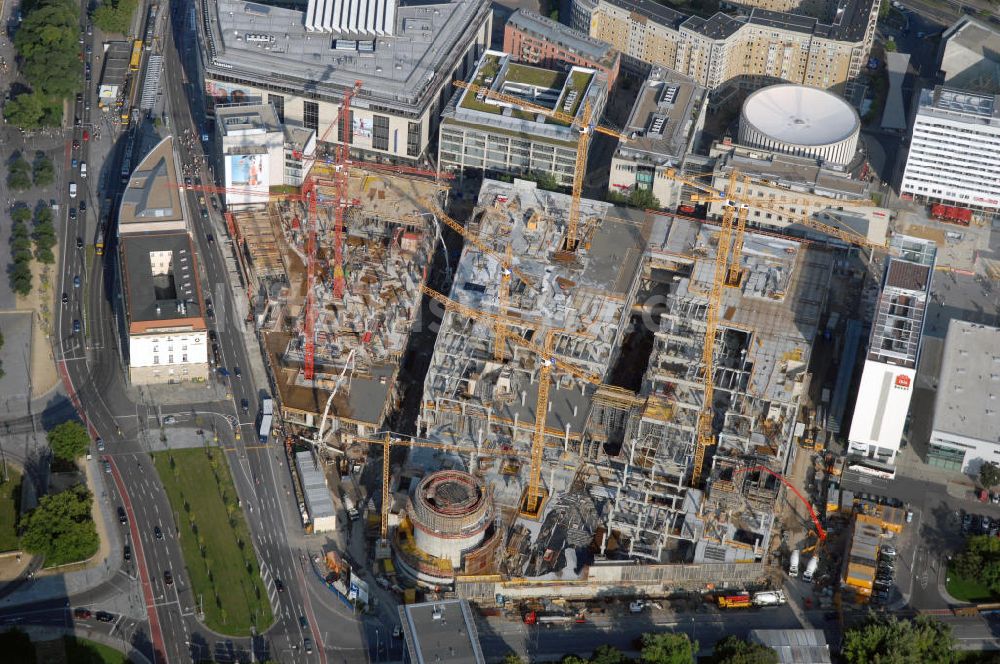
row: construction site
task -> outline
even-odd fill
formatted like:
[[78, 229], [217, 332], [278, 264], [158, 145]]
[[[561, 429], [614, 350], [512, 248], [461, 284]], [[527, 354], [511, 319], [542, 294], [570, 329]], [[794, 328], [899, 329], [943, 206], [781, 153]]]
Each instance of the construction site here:
[[[309, 253], [310, 231], [308, 194], [276, 196], [267, 206], [227, 214], [232, 235], [236, 239], [255, 300], [251, 306], [265, 346], [283, 422], [287, 425], [315, 430], [325, 409], [329, 418], [326, 430], [336, 435], [345, 430], [360, 434], [374, 432], [399, 401], [398, 366], [414, 322], [437, 233], [432, 218], [422, 214], [418, 199], [436, 194], [437, 185], [426, 179], [353, 169], [346, 178], [349, 203], [343, 211], [340, 269], [343, 284], [337, 285], [338, 262], [333, 251], [338, 222], [335, 188], [321, 179], [315, 185], [315, 272], [309, 307]], [[313, 347], [307, 350], [306, 336], [308, 312], [312, 309]], [[313, 375], [308, 378], [306, 354], [311, 350]]]

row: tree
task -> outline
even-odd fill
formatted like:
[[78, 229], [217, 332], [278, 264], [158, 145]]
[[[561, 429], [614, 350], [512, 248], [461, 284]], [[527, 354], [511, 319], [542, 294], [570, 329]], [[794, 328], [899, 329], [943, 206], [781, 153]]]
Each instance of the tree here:
[[93, 24], [103, 31], [123, 35], [129, 33], [132, 18], [137, 6], [137, 0], [106, 0], [92, 12]]
[[841, 655], [848, 664], [866, 664], [873, 662], [888, 664], [919, 662], [926, 664], [949, 664], [954, 660], [953, 651], [955, 642], [949, 626], [927, 616], [918, 616], [915, 620], [899, 619], [892, 616], [871, 614], [864, 626], [846, 631], [844, 636]]
[[14, 224], [25, 224], [32, 219], [32, 214], [30, 209], [22, 203], [17, 203], [10, 213], [11, 219]]
[[734, 636], [730, 636], [721, 641], [717, 642], [713, 650], [712, 660], [714, 664], [777, 664], [779, 660], [776, 651], [764, 645], [750, 642]]
[[23, 93], [11, 99], [4, 107], [4, 116], [7, 122], [25, 130], [35, 130], [44, 126], [45, 109], [46, 103], [44, 97], [37, 93]]
[[644, 633], [641, 638], [642, 649], [641, 647], [639, 662], [643, 664], [691, 664], [698, 649], [698, 642], [692, 642], [685, 633], [659, 632], [661, 633]]
[[[31, 180], [30, 176], [31, 170], [31, 165], [18, 153], [9, 163], [8, 184], [11, 188], [18, 191], [22, 191], [31, 187]], [[30, 210], [28, 219], [30, 219]]]
[[48, 432], [48, 442], [56, 457], [71, 462], [85, 454], [91, 443], [88, 431], [79, 421], [71, 420], [57, 426]]
[[891, 52], [895, 52], [897, 49], [897, 44], [893, 39], [889, 39], [884, 45], [884, 49], [887, 53]]
[[981, 465], [979, 472], [979, 482], [984, 488], [989, 489], [1000, 484], [1000, 466], [995, 462], [986, 462]]
[[525, 664], [524, 660], [514, 652], [508, 652], [504, 657], [501, 664]]
[[55, 179], [55, 171], [53, 163], [43, 152], [38, 152], [33, 167], [33, 172], [32, 177], [36, 187], [45, 187], [51, 185]]
[[21, 71], [35, 92], [44, 97], [64, 98], [76, 92], [80, 88], [81, 71], [79, 59], [79, 7], [69, 0], [39, 0], [24, 18], [14, 37], [14, 43], [23, 61]]
[[606, 197], [609, 202], [619, 205], [623, 205], [643, 209], [658, 209], [661, 207], [660, 202], [651, 190], [644, 189], [634, 188], [626, 195], [616, 192], [608, 192]]
[[589, 660], [590, 664], [631, 664], [632, 660], [624, 655], [621, 651], [614, 647], [606, 644], [597, 647]]
[[83, 484], [79, 484], [63, 492], [42, 497], [38, 506], [26, 516], [22, 544], [27, 551], [44, 556], [46, 566], [56, 566], [84, 560], [94, 555], [99, 548], [99, 540], [94, 523], [91, 518], [92, 496]]

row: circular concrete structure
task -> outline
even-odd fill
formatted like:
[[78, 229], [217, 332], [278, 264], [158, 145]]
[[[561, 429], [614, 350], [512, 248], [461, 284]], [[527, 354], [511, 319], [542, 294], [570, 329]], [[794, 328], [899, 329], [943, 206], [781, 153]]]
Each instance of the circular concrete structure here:
[[482, 483], [472, 475], [461, 471], [445, 470], [429, 474], [421, 480], [410, 503], [410, 519], [413, 525], [414, 542], [419, 550], [434, 557], [451, 561], [456, 568], [461, 565], [463, 554], [480, 545], [493, 518], [493, 504]]
[[852, 161], [856, 153], [861, 123], [857, 111], [841, 97], [821, 89], [789, 84], [780, 84], [760, 89], [747, 97], [742, 108], [739, 129], [739, 142], [744, 145], [792, 155], [811, 157], [836, 165], [846, 165]]

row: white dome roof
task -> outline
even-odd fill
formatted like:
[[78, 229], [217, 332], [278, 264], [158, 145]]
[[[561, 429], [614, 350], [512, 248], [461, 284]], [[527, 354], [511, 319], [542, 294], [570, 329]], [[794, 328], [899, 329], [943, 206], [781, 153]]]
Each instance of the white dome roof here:
[[833, 144], [848, 139], [859, 131], [860, 119], [854, 108], [839, 96], [821, 89], [789, 84], [780, 84], [761, 89], [751, 94], [746, 100], [743, 107], [743, 119], [759, 132], [785, 144], [803, 146], [820, 146]]

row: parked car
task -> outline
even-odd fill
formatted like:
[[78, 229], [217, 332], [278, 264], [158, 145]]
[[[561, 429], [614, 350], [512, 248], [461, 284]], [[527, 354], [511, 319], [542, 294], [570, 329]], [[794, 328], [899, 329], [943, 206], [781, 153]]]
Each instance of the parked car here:
[[249, 402], [248, 400], [244, 398], [245, 399], [241, 399], [241, 409], [244, 414], [248, 414], [249, 408]]
[[95, 615], [96, 620], [107, 623], [114, 622], [115, 618], [114, 614], [104, 611], [98, 611]]
[[973, 521], [973, 516], [968, 513], [963, 514], [961, 529], [963, 533], [968, 533], [972, 529]]
[[84, 620], [90, 619], [93, 616], [90, 610], [83, 608], [75, 608], [74, 611], [74, 618]]
[[168, 415], [163, 418], [163, 423], [166, 424], [171, 425], [176, 423], [176, 418], [172, 415]]
[[105, 472], [110, 474], [112, 472], [112, 468], [111, 467], [110, 462], [105, 460], [104, 462], [104, 466]]
[[311, 654], [313, 651], [312, 641], [310, 637], [306, 636], [303, 640], [303, 645], [304, 649], [307, 654]]
[[234, 376], [239, 379], [241, 378], [241, 371], [239, 366], [234, 366], [233, 371]]
[[69, 193], [70, 198], [76, 198], [77, 194], [77, 184], [74, 182], [70, 182], [68, 187]]
[[309, 629], [309, 627], [308, 622], [304, 616], [300, 616], [299, 619], [299, 624], [301, 629], [305, 630]]

